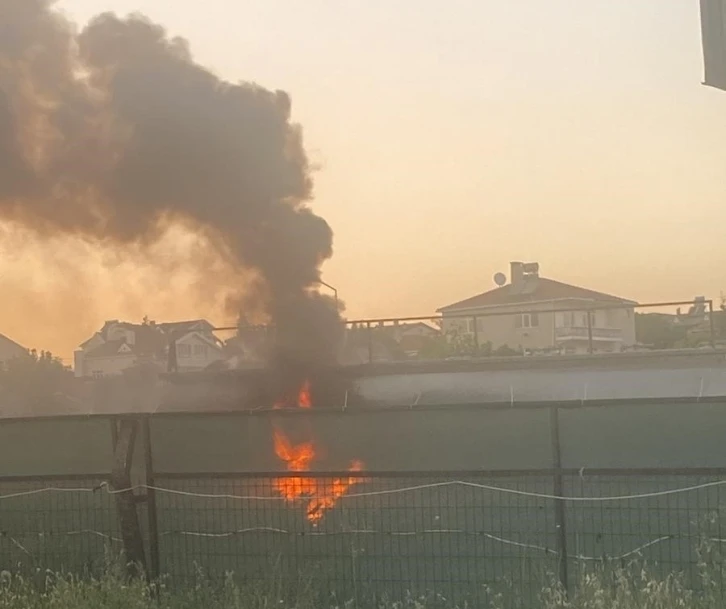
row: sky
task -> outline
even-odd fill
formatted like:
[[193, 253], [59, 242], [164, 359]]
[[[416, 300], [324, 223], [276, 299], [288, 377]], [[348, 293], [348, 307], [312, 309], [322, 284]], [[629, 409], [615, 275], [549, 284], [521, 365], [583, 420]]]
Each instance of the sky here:
[[314, 210], [327, 219], [335, 231], [334, 256], [324, 267], [323, 278], [337, 289], [350, 318], [429, 314], [437, 308], [494, 287], [492, 276], [515, 260], [540, 262], [541, 275], [644, 302], [718, 296], [726, 287], [726, 238], [726, 93], [704, 87], [698, 2], [694, 0], [417, 0], [205, 0], [61, 0], [57, 6], [81, 25], [99, 11], [141, 12], [189, 40], [196, 60], [230, 81], [246, 80], [291, 93], [294, 119], [303, 126], [306, 150], [316, 166]]

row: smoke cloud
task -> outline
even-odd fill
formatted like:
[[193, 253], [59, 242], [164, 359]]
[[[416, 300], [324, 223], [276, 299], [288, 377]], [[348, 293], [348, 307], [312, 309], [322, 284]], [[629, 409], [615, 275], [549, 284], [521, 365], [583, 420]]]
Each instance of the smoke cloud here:
[[170, 38], [162, 27], [137, 14], [123, 19], [111, 14], [98, 15], [80, 33], [45, 0], [0, 0], [0, 219], [21, 225], [39, 238], [75, 237], [107, 247], [153, 254], [155, 245], [174, 227], [184, 227], [200, 235], [221, 265], [244, 270], [244, 285], [229, 285], [241, 276], [235, 273], [205, 277], [202, 283], [225, 299], [232, 290], [231, 302], [247, 314], [263, 315], [277, 327], [277, 354], [282, 360], [333, 364], [342, 328], [336, 303], [315, 291], [322, 263], [332, 255], [332, 232], [328, 224], [307, 206], [312, 196], [312, 180], [299, 126], [291, 122], [291, 101], [285, 92], [268, 90], [252, 83], [227, 83], [194, 61], [185, 39]]

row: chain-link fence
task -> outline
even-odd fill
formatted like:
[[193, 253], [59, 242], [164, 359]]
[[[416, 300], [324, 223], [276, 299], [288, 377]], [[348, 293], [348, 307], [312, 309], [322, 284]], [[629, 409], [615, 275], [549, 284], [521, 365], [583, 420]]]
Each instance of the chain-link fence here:
[[[533, 606], [541, 588], [558, 577], [571, 586], [589, 569], [606, 562], [618, 566], [640, 559], [665, 572], [684, 572], [693, 586], [698, 585], [699, 543], [726, 544], [720, 531], [722, 511], [726, 508], [726, 470], [675, 470], [456, 472], [256, 474], [220, 475], [157, 475], [153, 485], [135, 488], [145, 545], [150, 561], [179, 586], [201, 577], [220, 578], [230, 571], [247, 584], [273, 586], [282, 593], [307, 586], [342, 600], [434, 596], [444, 604], [482, 606], [499, 591], [515, 606]], [[34, 568], [98, 573], [108, 556], [123, 550], [112, 490], [104, 481], [96, 479], [0, 479], [0, 569]], [[153, 508], [156, 522], [150, 528], [148, 514]]]

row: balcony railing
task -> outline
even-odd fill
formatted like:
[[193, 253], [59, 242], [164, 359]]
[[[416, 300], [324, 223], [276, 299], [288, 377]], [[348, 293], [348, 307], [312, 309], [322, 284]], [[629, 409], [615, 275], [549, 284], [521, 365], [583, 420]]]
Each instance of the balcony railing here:
[[[559, 327], [555, 328], [555, 335], [558, 340], [588, 340], [589, 336], [589, 331], [587, 326], [578, 326], [576, 327]], [[593, 327], [591, 330], [593, 340], [622, 340], [623, 336], [623, 329], [615, 328], [601, 328]]]

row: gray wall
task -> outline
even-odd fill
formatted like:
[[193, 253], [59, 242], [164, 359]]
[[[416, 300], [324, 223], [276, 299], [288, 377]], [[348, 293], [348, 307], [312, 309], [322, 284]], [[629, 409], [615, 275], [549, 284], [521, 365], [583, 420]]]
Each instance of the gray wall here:
[[[346, 469], [352, 459], [361, 459], [370, 471], [544, 469], [552, 467], [549, 408], [511, 409], [499, 410], [404, 410], [371, 412], [308, 414], [282, 416], [226, 415], [168, 415], [153, 417], [150, 422], [155, 471], [171, 473], [284, 471], [284, 466], [274, 453], [273, 430], [277, 425], [293, 443], [313, 441], [318, 454], [313, 469], [337, 471]], [[726, 467], [726, 404], [667, 404], [571, 408], [559, 410], [562, 466], [566, 468]], [[0, 476], [72, 475], [109, 472], [112, 464], [111, 422], [105, 417], [93, 418], [0, 422]], [[143, 465], [141, 434], [135, 464], [140, 469]]]
[[284, 466], [274, 453], [273, 426], [278, 426], [293, 443], [313, 440], [321, 458], [314, 463], [315, 469], [337, 471], [346, 469], [352, 459], [363, 459], [366, 469], [373, 471], [398, 470], [427, 470], [545, 468], [550, 466], [549, 412], [545, 410], [510, 410], [506, 411], [461, 411], [393, 412], [288, 416], [275, 419], [260, 416], [166, 417], [151, 420], [155, 470], [163, 472], [187, 472], [284, 471]]

